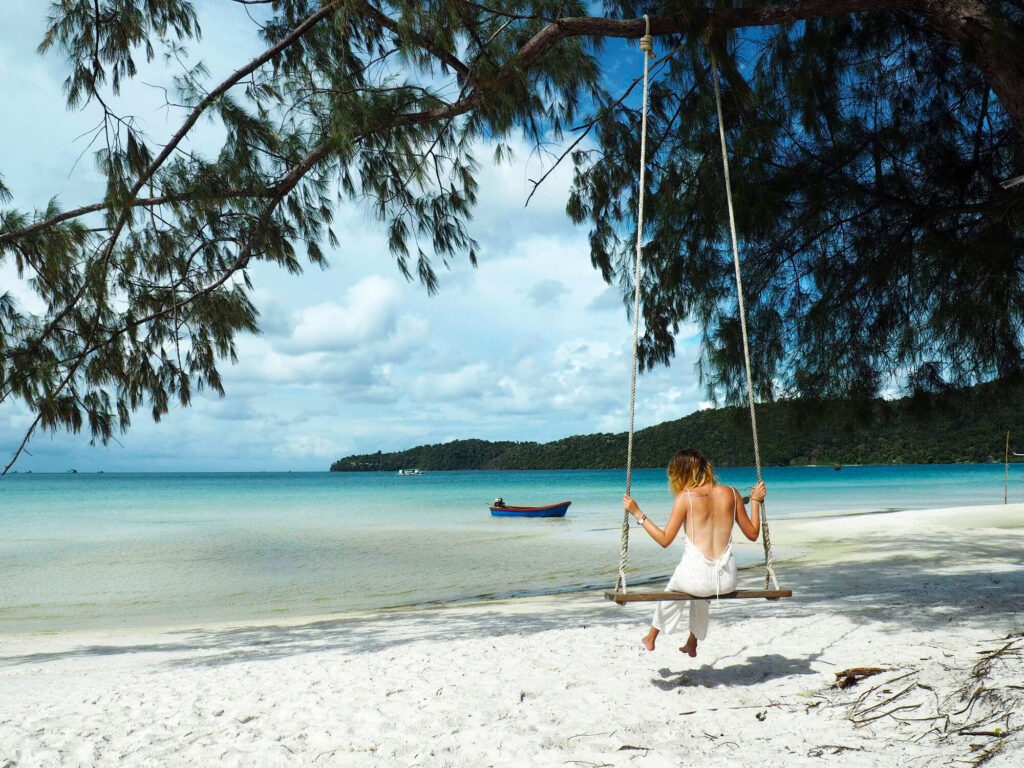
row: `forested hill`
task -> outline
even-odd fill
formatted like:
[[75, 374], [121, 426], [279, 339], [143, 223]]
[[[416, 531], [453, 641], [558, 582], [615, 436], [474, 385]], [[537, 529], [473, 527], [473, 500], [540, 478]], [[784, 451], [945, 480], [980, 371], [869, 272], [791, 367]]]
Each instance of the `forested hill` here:
[[[1024, 383], [997, 382], [969, 389], [890, 401], [875, 400], [858, 403], [786, 401], [757, 406], [762, 458], [764, 465], [929, 463], [1002, 461], [1007, 429], [1019, 437], [1015, 445], [1024, 446]], [[396, 470], [407, 466], [428, 470], [621, 468], [625, 464], [626, 434], [578, 435], [547, 443], [470, 440], [420, 446], [402, 452], [348, 456], [332, 464], [331, 471]], [[683, 447], [698, 447], [716, 466], [750, 466], [753, 462], [748, 410], [743, 408], [722, 408], [702, 411], [639, 431], [633, 443], [636, 467], [663, 467], [675, 451]]]

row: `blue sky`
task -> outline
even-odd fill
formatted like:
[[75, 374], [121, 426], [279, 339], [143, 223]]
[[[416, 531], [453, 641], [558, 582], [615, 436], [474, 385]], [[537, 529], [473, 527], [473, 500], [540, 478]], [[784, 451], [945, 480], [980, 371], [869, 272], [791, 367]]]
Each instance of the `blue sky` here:
[[[616, 290], [606, 286], [590, 264], [586, 229], [574, 227], [564, 213], [572, 166], [559, 168], [525, 209], [530, 180], [545, 168], [520, 141], [515, 163], [493, 167], [490, 148], [481, 145], [480, 202], [470, 229], [481, 246], [479, 268], [460, 263], [441, 275], [441, 289], [436, 297], [403, 279], [388, 252], [385, 235], [363, 210], [350, 205], [339, 208], [335, 229], [342, 245], [327, 252], [332, 267], [295, 276], [262, 264], [251, 270], [263, 335], [239, 338], [239, 364], [223, 363], [226, 398], [198, 396], [190, 409], [174, 409], [157, 425], [145, 411], [136, 414], [131, 430], [109, 446], [89, 446], [88, 435], [38, 434], [15, 468], [36, 471], [320, 470], [342, 455], [465, 438], [545, 440], [576, 434], [627, 428], [631, 322]], [[67, 71], [58, 54], [37, 55], [47, 4], [38, 0], [5, 0], [0, 27], [0, 81], [8, 111], [0, 127], [0, 170], [19, 210], [43, 205], [54, 194], [68, 208], [100, 199], [102, 183], [80, 137], [100, 121], [97, 112], [66, 112], [61, 86]], [[637, 425], [644, 426], [685, 415], [701, 407], [703, 397], [693, 366], [697, 349], [692, 340], [680, 339], [674, 365], [642, 376], [638, 388]], [[193, 51], [219, 80], [262, 47], [242, 5], [204, 0], [196, 2], [205, 37]], [[118, 107], [137, 116], [154, 140], [170, 134], [177, 118], [160, 108], [162, 95], [148, 84], [169, 83], [170, 73], [154, 63], [124, 92]], [[0, 405], [0, 443], [7, 454], [15, 449], [32, 417], [20, 403]], [[642, 62], [635, 48], [622, 41], [608, 41], [609, 73], [623, 71], [622, 62]], [[32, 299], [10, 263], [0, 263], [0, 291], [10, 291], [32, 307]]]

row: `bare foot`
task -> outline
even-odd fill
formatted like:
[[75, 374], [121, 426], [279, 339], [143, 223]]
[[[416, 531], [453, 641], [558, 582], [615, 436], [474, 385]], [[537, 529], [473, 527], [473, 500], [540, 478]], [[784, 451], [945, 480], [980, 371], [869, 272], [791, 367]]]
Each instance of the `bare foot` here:
[[645, 648], [649, 651], [653, 651], [655, 648], [655, 639], [648, 635], [642, 638], [642, 642]]
[[695, 636], [691, 634], [686, 644], [678, 649], [682, 652], [685, 653], [691, 657], [696, 657], [697, 653], [697, 640]]

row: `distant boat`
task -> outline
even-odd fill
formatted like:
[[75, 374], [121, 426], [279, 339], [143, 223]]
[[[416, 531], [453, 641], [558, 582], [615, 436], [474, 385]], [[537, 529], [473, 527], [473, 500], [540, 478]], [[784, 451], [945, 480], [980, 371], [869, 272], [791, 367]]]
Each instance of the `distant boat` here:
[[416, 476], [424, 474], [424, 472], [416, 467], [412, 469], [398, 469], [398, 475], [403, 476]]
[[837, 465], [833, 465], [833, 470], [835, 471], [839, 471], [843, 469], [842, 465], [838, 464]]
[[496, 506], [490, 506], [490, 512], [492, 516], [501, 517], [526, 517], [531, 518], [564, 517], [572, 501], [565, 501], [556, 504], [535, 507], [513, 506], [503, 504]]

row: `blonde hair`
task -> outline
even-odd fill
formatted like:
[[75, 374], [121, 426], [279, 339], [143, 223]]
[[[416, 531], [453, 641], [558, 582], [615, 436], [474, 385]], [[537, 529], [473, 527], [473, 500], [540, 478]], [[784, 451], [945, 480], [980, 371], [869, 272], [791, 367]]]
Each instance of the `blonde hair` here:
[[674, 494], [687, 489], [717, 482], [712, 465], [701, 453], [693, 449], [684, 449], [677, 452], [670, 461], [666, 470], [669, 480], [670, 491]]

